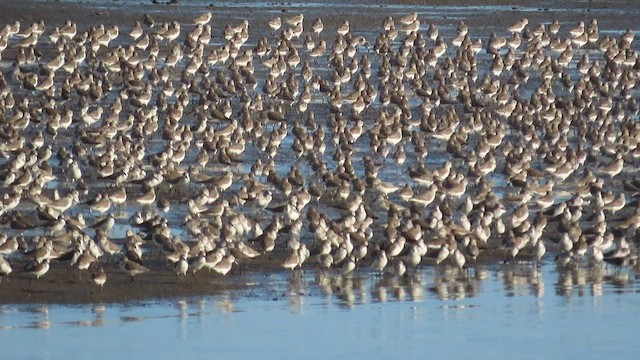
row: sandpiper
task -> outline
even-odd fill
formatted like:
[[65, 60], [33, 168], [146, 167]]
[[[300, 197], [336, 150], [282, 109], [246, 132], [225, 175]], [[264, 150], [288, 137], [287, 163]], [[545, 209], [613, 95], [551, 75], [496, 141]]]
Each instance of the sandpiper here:
[[230, 254], [225, 257], [213, 267], [214, 271], [221, 275], [225, 275], [229, 273], [231, 270], [233, 266], [233, 264], [236, 264], [236, 260], [234, 256]]
[[49, 259], [46, 259], [41, 262], [32, 262], [25, 265], [24, 269], [24, 273], [29, 279], [30, 284], [33, 279], [39, 280], [39, 278], [48, 272], [50, 268]]
[[120, 269], [128, 273], [131, 277], [131, 281], [134, 282], [134, 277], [149, 271], [149, 269], [138, 263], [130, 260], [125, 256], [120, 263]]
[[12, 268], [9, 262], [2, 256], [0, 256], [0, 282], [2, 278], [3, 277], [7, 276], [12, 272]]
[[95, 284], [99, 286], [100, 286], [100, 291], [102, 292], [105, 282], [106, 284], [107, 276], [102, 267], [99, 267], [96, 272], [92, 273], [92, 278]]

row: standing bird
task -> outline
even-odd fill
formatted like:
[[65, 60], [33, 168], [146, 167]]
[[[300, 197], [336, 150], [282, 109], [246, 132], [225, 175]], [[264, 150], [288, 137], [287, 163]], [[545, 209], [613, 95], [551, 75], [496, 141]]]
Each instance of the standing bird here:
[[102, 294], [104, 284], [106, 283], [107, 277], [102, 267], [98, 267], [98, 269], [96, 272], [92, 274], [92, 278], [95, 284], [99, 286], [100, 286], [100, 291]]
[[234, 263], [236, 263], [235, 258], [234, 256], [230, 254], [215, 265], [213, 268], [214, 271], [223, 276], [230, 272]]
[[143, 30], [139, 21], [136, 21], [135, 25], [130, 34], [130, 36], [134, 39], [132, 40], [137, 40], [139, 37], [143, 35]]
[[130, 260], [125, 256], [121, 262], [120, 265], [120, 269], [128, 273], [131, 277], [131, 281], [133, 282], [135, 276], [142, 274], [149, 271], [149, 269], [142, 265], [136, 262]]
[[541, 262], [542, 258], [546, 252], [546, 248], [542, 239], [539, 239], [534, 247], [534, 263], [537, 267]]
[[300, 244], [297, 248], [291, 249], [291, 253], [289, 255], [284, 261], [281, 265], [286, 269], [293, 270], [298, 267], [301, 267], [302, 265], [310, 255], [310, 251], [307, 249], [306, 244]]
[[417, 20], [417, 12], [413, 12], [400, 18], [399, 22], [403, 24], [403, 25], [407, 25], [411, 24]]
[[508, 31], [512, 32], [513, 33], [521, 33], [524, 29], [528, 23], [528, 19], [526, 18], [524, 18], [520, 20], [509, 26]]
[[448, 258], [450, 254], [450, 250], [448, 246], [446, 244], [442, 244], [439, 251], [437, 255], [436, 262], [436, 266], [437, 266]]
[[200, 270], [205, 266], [206, 262], [206, 255], [204, 251], [202, 251], [197, 255], [199, 256], [189, 259], [188, 264], [191, 269], [191, 272], [195, 278], [195, 273]]
[[0, 256], [0, 284], [1, 282], [2, 277], [7, 276], [12, 272], [12, 268], [9, 262], [2, 256]]
[[381, 274], [388, 263], [388, 259], [385, 251], [378, 248], [374, 250], [372, 263], [371, 264], [371, 268]]
[[300, 260], [299, 256], [298, 249], [292, 249], [290, 254], [289, 255], [284, 261], [281, 266], [287, 269], [294, 270], [299, 264]]
[[212, 18], [212, 13], [210, 12], [206, 12], [201, 15], [195, 18], [194, 20], [194, 24], [199, 25], [205, 25], [210, 22], [210, 21]]
[[174, 270], [178, 276], [182, 276], [186, 275], [188, 268], [188, 263], [184, 255], [181, 255], [179, 259], [176, 263], [174, 267]]
[[337, 31], [339, 35], [345, 36], [350, 30], [350, 24], [348, 20], [346, 20], [338, 27]]
[[48, 272], [50, 267], [49, 259], [45, 259], [42, 263], [35, 262], [31, 262], [27, 264], [24, 268], [24, 273], [29, 279], [30, 286], [33, 279], [39, 280], [39, 278]]
[[280, 29], [282, 22], [280, 17], [276, 17], [276, 18], [269, 21], [268, 24], [272, 31], [274, 32]]
[[323, 31], [324, 26], [321, 19], [319, 18], [317, 18], [312, 25], [312, 28], [315, 34], [318, 35]]
[[458, 268], [459, 270], [463, 269], [464, 266], [466, 262], [466, 258], [460, 249], [456, 248], [453, 253], [453, 259], [454, 263]]

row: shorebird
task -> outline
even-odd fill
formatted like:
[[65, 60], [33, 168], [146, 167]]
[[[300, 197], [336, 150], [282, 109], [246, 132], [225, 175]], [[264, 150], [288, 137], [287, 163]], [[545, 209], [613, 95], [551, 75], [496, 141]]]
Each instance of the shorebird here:
[[125, 256], [120, 263], [120, 269], [128, 273], [131, 277], [131, 281], [133, 282], [135, 276], [145, 273], [149, 271], [149, 269], [138, 263], [133, 261], [129, 260], [129, 258]]
[[5, 256], [0, 256], [0, 283], [2, 278], [3, 277], [7, 276], [12, 272], [12, 268], [10, 264], [4, 257]]
[[274, 32], [280, 29], [282, 22], [280, 17], [276, 17], [268, 22], [268, 24], [272, 31]]
[[355, 270], [356, 266], [356, 260], [354, 256], [350, 256], [342, 262], [338, 267], [340, 274], [345, 275], [347, 275], [351, 273]]
[[453, 253], [453, 262], [456, 267], [461, 270], [464, 266], [466, 262], [466, 258], [460, 249], [456, 248]]
[[24, 269], [24, 273], [29, 279], [29, 284], [34, 279], [39, 280], [39, 278], [48, 272], [50, 268], [49, 259], [46, 259], [41, 262], [32, 262], [25, 265]]
[[436, 259], [436, 265], [438, 265], [450, 257], [450, 250], [448, 246], [446, 244], [442, 244], [440, 248], [439, 249]]
[[4, 256], [5, 255], [10, 255], [17, 251], [19, 247], [18, 241], [16, 237], [8, 237], [2, 242], [0, 242], [0, 255]]
[[287, 257], [283, 262], [282, 265], [283, 268], [293, 270], [300, 265], [300, 258], [299, 254], [298, 249], [292, 249], [290, 253]]
[[316, 35], [318, 35], [323, 31], [324, 27], [322, 20], [319, 18], [318, 18], [313, 22], [312, 27], [312, 29]]
[[80, 270], [88, 270], [92, 263], [93, 263], [98, 259], [92, 255], [90, 250], [89, 249], [85, 249], [80, 255], [77, 259], [74, 265]]
[[524, 18], [520, 20], [508, 27], [508, 31], [512, 32], [513, 33], [521, 33], [529, 22], [527, 18]]
[[106, 282], [107, 278], [107, 276], [102, 267], [98, 267], [97, 271], [92, 274], [92, 279], [96, 285], [100, 286], [100, 291], [102, 292], [103, 291], [103, 287]]
[[388, 264], [388, 260], [387, 255], [385, 251], [380, 249], [376, 249], [372, 255], [372, 259], [371, 268], [379, 274], [382, 274], [382, 272]]
[[247, 245], [243, 242], [238, 242], [231, 249], [239, 258], [247, 258], [252, 259], [257, 257], [261, 255], [258, 251]]
[[621, 173], [624, 167], [624, 160], [621, 153], [617, 153], [615, 159], [610, 162], [607, 166], [603, 167], [601, 171], [605, 174], [612, 178]]
[[176, 275], [181, 276], [185, 276], [187, 272], [189, 265], [186, 259], [185, 255], [181, 255], [178, 261], [175, 263], [174, 268]]
[[293, 270], [302, 266], [306, 260], [310, 256], [310, 252], [307, 248], [305, 244], [301, 244], [297, 249], [291, 251], [290, 255], [283, 261], [282, 265], [285, 269], [289, 269]]
[[578, 25], [577, 25], [569, 31], [571, 37], [575, 38], [580, 36], [584, 33], [585, 29], [585, 25], [583, 21], [580, 21]]
[[617, 239], [617, 244], [616, 248], [603, 254], [603, 260], [608, 263], [618, 267], [622, 266], [629, 259], [631, 255], [631, 250], [629, 244], [624, 237]]
[[206, 255], [204, 251], [200, 251], [197, 257], [196, 257], [189, 259], [188, 264], [189, 268], [194, 276], [195, 277], [196, 272], [200, 270], [205, 267], [207, 261], [206, 260]]
[[389, 196], [388, 195], [396, 192], [402, 189], [402, 186], [397, 185], [377, 179], [375, 180], [373, 184], [374, 188], [385, 196]]
[[136, 21], [135, 24], [130, 33], [130, 37], [134, 40], [136, 40], [141, 36], [144, 34], [140, 21]]
[[294, 26], [298, 25], [302, 23], [304, 19], [304, 14], [300, 13], [300, 14], [293, 15], [285, 20], [288, 25]]
[[399, 19], [399, 22], [405, 25], [407, 25], [411, 24], [415, 21], [417, 20], [417, 12], [413, 12], [409, 14], [404, 16]]
[[348, 20], [346, 20], [338, 27], [337, 32], [338, 34], [344, 36], [350, 31], [350, 24]]
[[137, 198], [136, 197], [136, 202], [142, 205], [151, 205], [155, 203], [156, 199], [156, 195], [155, 191], [153, 187], [152, 187], [147, 190], [148, 191]]
[[236, 264], [236, 260], [234, 256], [230, 254], [225, 257], [212, 268], [215, 272], [223, 276], [230, 272], [233, 266], [233, 264]]
[[222, 260], [225, 254], [224, 252], [224, 248], [218, 248], [220, 249], [213, 250], [205, 254], [205, 262], [204, 267], [208, 269], [210, 273], [216, 265]]
[[402, 260], [399, 259], [395, 259], [392, 263], [391, 271], [394, 276], [400, 277], [404, 276], [406, 274], [407, 268], [405, 264]]
[[49, 259], [53, 249], [53, 244], [51, 240], [47, 239], [42, 246], [36, 248], [24, 254], [25, 258], [30, 259], [34, 261], [39, 264], [44, 261]]
[[89, 208], [94, 211], [99, 213], [102, 214], [108, 211], [111, 205], [110, 198], [105, 194], [98, 194], [95, 199], [92, 200], [89, 204]]
[[50, 201], [45, 205], [52, 209], [61, 213], [65, 212], [75, 204], [79, 202], [79, 191], [73, 190], [70, 194], [57, 200]]
[[206, 12], [195, 18], [194, 19], [194, 24], [199, 25], [203, 25], [207, 24], [211, 21], [212, 17], [212, 13], [210, 12]]

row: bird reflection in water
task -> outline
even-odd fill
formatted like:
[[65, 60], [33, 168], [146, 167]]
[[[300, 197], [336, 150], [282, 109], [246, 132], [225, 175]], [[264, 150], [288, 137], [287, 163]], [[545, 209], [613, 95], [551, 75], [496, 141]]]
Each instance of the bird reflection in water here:
[[337, 304], [346, 308], [351, 309], [356, 305], [366, 303], [368, 300], [367, 290], [365, 284], [365, 278], [352, 274], [341, 275], [328, 273], [323, 271], [317, 271], [315, 279], [316, 285], [318, 285], [322, 293], [327, 296], [328, 299], [333, 300], [333, 294], [338, 299]]
[[307, 294], [304, 273], [302, 270], [297, 269], [291, 272], [287, 285], [287, 296], [292, 313], [301, 313], [304, 303], [304, 298]]
[[480, 283], [487, 278], [487, 271], [479, 267], [469, 272], [455, 268], [444, 268], [437, 271], [434, 280], [434, 286], [430, 290], [435, 293], [439, 300], [461, 300], [470, 297], [476, 297], [480, 290]]
[[220, 296], [216, 299], [215, 304], [216, 308], [221, 312], [225, 313], [229, 313], [233, 312], [235, 308], [233, 300], [231, 297], [229, 292], [226, 292]]
[[96, 327], [100, 327], [105, 325], [106, 321], [105, 320], [106, 305], [99, 303], [101, 304], [96, 304], [92, 306], [92, 312], [95, 316], [93, 322], [92, 321], [92, 326]]
[[47, 305], [38, 306], [31, 309], [30, 307], [29, 311], [35, 313], [33, 314], [38, 314], [39, 319], [32, 322], [28, 327], [48, 330], [51, 326], [51, 322], [49, 319], [49, 308]]
[[508, 297], [531, 294], [538, 298], [544, 296], [544, 282], [539, 266], [531, 266], [528, 264], [507, 264], [498, 274], [502, 278], [505, 289], [505, 295]]
[[178, 316], [179, 320], [180, 334], [180, 338], [184, 340], [188, 339], [188, 328], [187, 324], [188, 310], [188, 305], [186, 299], [182, 299], [177, 301], [175, 305], [179, 312]]
[[581, 297], [588, 295], [598, 297], [603, 295], [603, 286], [610, 286], [614, 288], [616, 292], [623, 292], [630, 291], [631, 278], [636, 276], [637, 272], [633, 268], [627, 269], [616, 267], [603, 266], [602, 264], [590, 264], [588, 265], [579, 265], [558, 269], [558, 278], [556, 284], [556, 294], [560, 296], [569, 297], [576, 295]]
[[410, 272], [401, 276], [388, 274], [378, 278], [376, 280], [373, 284], [371, 290], [372, 298], [377, 302], [387, 302], [389, 293], [396, 301], [421, 301], [424, 297], [424, 285], [422, 281], [422, 274], [418, 272]]

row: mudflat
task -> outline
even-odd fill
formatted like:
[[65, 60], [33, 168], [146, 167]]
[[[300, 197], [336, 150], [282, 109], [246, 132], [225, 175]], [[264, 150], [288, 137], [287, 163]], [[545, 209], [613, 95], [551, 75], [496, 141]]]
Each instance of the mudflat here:
[[[46, 27], [45, 34], [50, 33], [55, 27], [62, 28], [67, 20], [73, 21], [80, 32], [103, 25], [107, 27], [118, 26], [121, 33], [110, 46], [114, 49], [119, 46], [128, 47], [132, 42], [128, 35], [136, 21], [144, 21], [144, 15], [149, 14], [155, 23], [154, 32], [164, 23], [180, 22], [185, 30], [175, 42], [182, 44], [186, 33], [195, 27], [193, 19], [205, 12], [211, 12], [212, 39], [211, 44], [218, 47], [224, 42], [223, 34], [228, 27], [240, 25], [245, 19], [248, 23], [248, 39], [244, 49], [256, 46], [260, 38], [265, 37], [272, 41], [279, 35], [270, 29], [269, 21], [276, 17], [288, 18], [299, 13], [304, 14], [305, 31], [310, 33], [311, 22], [316, 18], [322, 18], [325, 29], [316, 39], [323, 39], [329, 42], [329, 49], [336, 36], [336, 29], [348, 19], [353, 36], [362, 36], [366, 41], [359, 46], [358, 51], [375, 58], [373, 48], [382, 29], [383, 22], [390, 16], [396, 19], [416, 11], [423, 24], [419, 31], [426, 32], [429, 23], [440, 28], [442, 38], [448, 44], [455, 35], [456, 28], [462, 22], [468, 26], [471, 39], [482, 39], [482, 56], [477, 65], [482, 75], [489, 71], [491, 57], [484, 53], [492, 33], [497, 33], [501, 36], [510, 36], [507, 28], [517, 21], [526, 17], [531, 27], [557, 20], [561, 23], [564, 33], [581, 21], [587, 24], [596, 17], [603, 36], [611, 36], [617, 40], [627, 29], [637, 27], [637, 17], [627, 15], [638, 11], [640, 3], [633, 1], [565, 1], [559, 4], [553, 1], [531, 1], [512, 7], [508, 1], [491, 1], [481, 2], [468, 0], [442, 1], [397, 1], [366, 5], [338, 4], [269, 3], [251, 2], [248, 7], [231, 3], [219, 5], [203, 3], [199, 5], [191, 3], [178, 4], [156, 4], [144, 2], [78, 2], [14, 1], [4, 2], [0, 14], [0, 26], [20, 21], [24, 30], [32, 23], [43, 22]], [[88, 272], [71, 267], [66, 263], [51, 260], [50, 270], [38, 280], [31, 280], [22, 269], [28, 262], [17, 252], [7, 257], [14, 270], [0, 284], [0, 303], [80, 303], [100, 301], [113, 302], [136, 300], [150, 298], [216, 294], [225, 291], [255, 286], [254, 277], [262, 272], [266, 276], [284, 271], [282, 265], [290, 255], [287, 247], [300, 246], [290, 244], [292, 235], [283, 235], [278, 238], [275, 250], [252, 260], [244, 259], [226, 276], [209, 273], [205, 268], [192, 275], [189, 270], [185, 276], [176, 275], [174, 266], [163, 259], [162, 253], [158, 254], [154, 246], [150, 244], [144, 246], [146, 260], [143, 265], [150, 271], [132, 278], [119, 268], [118, 259], [109, 260], [100, 258], [99, 262], [106, 274], [107, 280], [102, 289], [93, 282], [92, 275], [97, 271], [93, 265]], [[426, 212], [412, 218], [416, 213], [412, 201], [400, 199], [396, 193], [400, 190], [389, 188], [414, 185], [406, 174], [408, 166], [414, 166], [423, 160], [409, 158], [404, 166], [389, 165], [390, 159], [385, 159], [391, 152], [375, 159], [382, 168], [380, 177], [387, 185], [369, 184], [362, 201], [367, 205], [366, 218], [374, 220], [369, 229], [357, 235], [369, 236], [372, 245], [367, 249], [371, 251], [366, 259], [367, 268], [374, 260], [368, 258], [386, 244], [386, 237], [397, 229], [401, 229], [402, 236], [407, 237], [411, 229], [397, 225], [390, 231], [387, 222], [394, 216], [402, 217], [402, 225], [407, 226], [409, 217], [415, 223], [428, 216]], [[164, 215], [173, 229], [177, 229], [190, 245], [193, 240], [184, 229], [186, 223], [193, 218], [202, 219], [196, 211], [187, 207], [187, 202], [207, 186], [199, 185], [163, 185], [156, 188], [155, 194], [171, 208]], [[275, 165], [281, 176], [286, 176], [293, 165], [299, 165], [307, 179], [296, 190], [305, 191], [310, 183], [309, 179], [320, 182], [323, 187], [329, 183], [344, 180], [350, 190], [355, 186], [356, 178], [364, 178], [365, 169], [361, 162], [353, 161], [358, 176], [341, 178], [341, 180], [328, 179], [320, 169], [314, 174], [313, 166], [306, 162], [315, 148], [307, 152], [302, 160], [294, 153], [296, 145], [293, 141], [282, 146], [282, 150], [277, 150], [277, 156], [271, 156], [279, 163]], [[42, 212], [31, 201], [30, 197], [25, 192], [15, 210], [4, 214], [0, 231], [10, 236], [27, 238], [20, 245], [20, 250], [25, 252], [33, 248], [35, 239], [51, 230], [41, 228], [19, 229], [22, 225], [16, 219], [16, 212], [20, 212], [29, 219], [33, 219]], [[110, 192], [115, 188], [114, 181], [97, 178], [92, 166], [81, 163], [81, 167], [85, 174], [85, 188], [82, 200], [66, 212], [65, 216], [72, 214], [75, 219], [80, 213], [91, 223], [103, 216], [92, 201], [99, 193]], [[82, 147], [92, 148], [91, 154], [102, 152], [99, 143], [89, 145], [78, 143], [78, 138], [92, 138], [86, 134], [98, 129], [83, 125], [67, 132], [61, 131], [55, 137], [45, 131], [45, 145], [51, 145], [54, 154], [60, 155], [63, 149], [73, 153], [82, 153]], [[237, 212], [266, 227], [284, 211], [274, 207], [257, 210], [237, 203], [246, 200], [237, 194], [244, 190], [235, 183], [229, 192], [222, 191], [221, 198], [236, 203], [230, 206], [237, 206]], [[345, 236], [350, 214], [343, 206], [335, 206], [335, 196], [325, 194], [312, 202], [302, 215], [307, 217], [310, 208], [325, 215], [340, 226], [335, 232]], [[203, 166], [203, 171], [217, 176], [231, 170], [236, 181], [245, 180], [252, 165], [264, 154], [254, 142], [238, 161], [230, 165], [210, 168]], [[345, 162], [345, 154], [355, 150], [355, 158], [361, 160], [366, 151], [358, 150], [357, 146], [368, 148], [371, 144], [362, 137], [359, 143], [348, 143], [339, 134], [335, 136], [337, 143], [322, 157], [336, 173]], [[137, 203], [130, 199], [121, 207], [109, 213], [116, 214], [115, 227], [120, 234], [116, 242], [119, 247], [124, 245], [123, 235], [125, 231], [136, 226], [131, 219], [137, 211], [146, 210], [141, 201]], [[502, 262], [509, 253], [508, 230], [505, 235], [495, 236], [490, 239], [476, 262], [483, 264]], [[601, 186], [602, 193], [611, 192], [606, 199], [611, 200], [622, 192], [623, 181], [634, 181], [635, 177], [629, 167], [635, 165], [635, 154], [626, 147], [627, 170], [611, 181], [614, 176], [598, 174], [608, 180]], [[303, 110], [290, 110], [286, 114], [290, 124], [289, 128], [282, 125], [283, 121], [269, 121], [257, 124], [266, 131], [276, 135], [278, 127], [291, 133], [294, 124], [299, 125], [304, 121], [313, 122]], [[55, 165], [54, 173], [58, 178], [57, 186], [52, 182], [42, 191], [49, 195], [58, 189], [63, 196], [78, 186], [78, 182], [66, 178], [68, 169], [63, 169], [64, 159]], [[12, 64], [19, 58], [19, 50], [15, 40], [2, 54], [3, 76], [19, 79]], [[323, 124], [327, 124], [334, 111], [328, 109], [329, 96], [314, 94], [315, 99], [309, 106], [314, 110], [318, 121]], [[507, 204], [507, 212], [510, 216], [517, 206], [517, 201], [508, 200], [510, 196], [522, 196], [507, 183], [496, 186], [491, 190]], [[557, 203], [569, 201], [577, 183], [583, 180], [577, 176], [590, 169], [580, 169], [572, 180], [557, 185]], [[620, 210], [611, 205], [607, 209], [607, 220], [619, 227], [634, 213], [635, 208], [627, 207], [623, 204]], [[354, 115], [349, 121], [361, 120], [365, 125], [365, 132], [372, 130], [380, 112], [380, 104], [375, 103], [370, 109]], [[432, 169], [437, 168], [449, 159], [447, 144], [443, 142], [436, 145], [432, 142], [429, 149]], [[168, 130], [163, 135], [147, 138], [146, 169], [150, 171], [151, 152], [157, 155], [165, 150], [165, 144], [159, 139], [163, 136], [169, 138], [173, 136]], [[545, 234], [548, 248], [555, 253], [562, 253], [561, 234], [570, 230], [558, 230], [555, 223]], [[188, 174], [195, 177], [191, 169], [196, 166], [197, 146], [191, 146], [186, 155], [184, 163], [171, 170], [181, 175]], [[287, 184], [282, 180], [260, 179], [266, 183], [270, 182], [278, 185], [270, 185], [274, 193], [274, 205], [277, 201], [283, 208], [292, 198], [281, 189]], [[232, 100], [218, 99], [210, 103], [217, 104], [229, 103], [235, 116], [239, 118], [243, 107], [239, 99], [245, 95], [240, 90], [232, 96], [223, 92], [221, 98], [227, 96]], [[339, 82], [328, 69], [329, 61], [312, 62], [313, 70], [324, 79]], [[465, 202], [443, 191], [446, 195], [436, 201], [454, 207], [446, 209], [456, 214]], [[595, 150], [587, 156], [595, 170], [603, 168], [605, 163], [614, 158], [615, 154], [607, 153], [608, 158], [599, 158]], [[23, 130], [28, 144], [44, 129], [44, 120]], [[271, 70], [256, 63], [257, 90], [264, 86]], [[457, 230], [456, 237], [453, 242], [460, 245], [442, 245], [452, 252], [467, 246], [464, 232]], [[169, 76], [178, 85], [185, 78], [182, 70], [187, 66], [186, 61], [173, 68]], [[464, 176], [471, 169], [463, 156], [458, 155], [453, 169]], [[146, 190], [142, 186], [125, 183], [124, 187], [130, 197], [141, 197]], [[52, 43], [48, 43], [38, 48], [41, 57], [51, 60], [56, 50]], [[79, 113], [85, 94], [81, 93], [64, 104]], [[424, 262], [431, 266], [435, 263], [438, 253], [438, 242], [434, 241]], [[311, 248], [318, 239], [313, 239], [313, 232], [305, 226], [300, 239]], [[574, 211], [566, 216], [577, 216], [569, 225], [586, 230], [589, 224]], [[4, 158], [11, 159], [2, 162], [3, 170], [11, 169], [17, 150]], [[528, 248], [519, 255], [518, 260], [531, 261], [534, 249]], [[589, 50], [576, 49], [576, 54], [580, 51], [601, 58], [603, 54], [593, 45]], [[37, 94], [19, 90], [15, 98], [37, 98]], [[217, 238], [234, 236], [223, 233], [230, 228], [211, 225], [218, 231]], [[100, 103], [107, 113], [114, 100], [106, 96]], [[576, 134], [577, 129], [572, 129], [567, 140], [574, 145], [580, 142]], [[219, 64], [212, 69], [220, 72], [223, 83], [228, 66]], [[578, 56], [571, 62], [566, 74], [575, 75]], [[553, 178], [550, 170], [536, 169], [544, 173], [538, 177], [543, 181]], [[442, 242], [437, 231], [432, 229], [424, 235], [431, 240], [436, 238]], [[626, 231], [630, 239], [635, 230], [628, 228], [618, 228], [617, 238]], [[189, 115], [188, 126], [196, 131], [194, 110]], [[408, 140], [412, 135], [406, 128], [400, 134], [409, 149]], [[10, 186], [5, 186], [0, 192], [8, 198], [13, 194]], [[280, 98], [268, 105], [293, 106]], [[463, 103], [455, 103], [459, 99], [452, 96], [446, 100], [454, 103], [451, 107], [461, 108]], [[637, 196], [637, 190], [624, 190], [628, 200]], [[505, 168], [506, 156], [498, 156], [498, 168]], [[596, 218], [601, 209], [584, 206]], [[166, 55], [171, 42], [163, 43], [161, 55]], [[510, 123], [503, 119], [503, 126], [521, 126], [512, 119]], [[458, 229], [456, 222], [460, 221], [459, 215], [454, 215], [452, 228]], [[216, 124], [217, 131], [230, 122], [225, 120]], [[301, 267], [310, 270], [320, 265], [309, 263]], [[446, 56], [454, 59], [456, 52], [450, 49]], [[619, 261], [627, 261], [622, 265], [629, 265], [630, 257], [621, 257]], [[531, 208], [538, 212], [542, 211], [531, 201]], [[390, 148], [396, 149], [393, 141], [387, 138]], [[500, 80], [506, 83], [513, 80], [503, 76]], [[511, 181], [503, 176], [492, 180]], [[378, 75], [376, 60], [374, 67], [375, 79]], [[420, 106], [407, 101], [414, 110]], [[19, 128], [18, 119], [10, 127]], [[54, 217], [48, 222], [53, 225], [58, 219]], [[224, 220], [230, 220], [233, 215], [225, 215]], [[96, 230], [86, 230], [92, 237]], [[629, 129], [614, 128], [620, 133]], [[312, 124], [308, 132], [318, 129]], [[73, 232], [68, 226], [61, 231]], [[572, 202], [567, 206], [582, 207]], [[11, 134], [7, 131], [5, 139], [11, 138]], [[501, 151], [505, 148], [505, 142], [499, 146]], [[622, 104], [621, 96], [614, 99]], [[288, 226], [295, 225], [295, 221], [289, 221]], [[295, 74], [300, 72], [299, 65], [298, 70], [289, 72]], [[630, 241], [635, 252], [635, 241]], [[468, 188], [477, 189], [476, 183]], [[450, 195], [453, 201], [444, 200]], [[594, 181], [586, 186], [596, 186]], [[43, 99], [39, 105], [46, 106]], [[414, 189], [425, 190], [416, 185]], [[635, 47], [631, 47], [630, 53], [634, 52]], [[302, 38], [294, 40], [302, 43]], [[22, 85], [29, 83], [23, 79]], [[159, 88], [153, 92], [157, 96]], [[533, 213], [528, 216], [533, 221]], [[214, 223], [216, 219], [206, 219]], [[186, 106], [196, 107], [193, 103]], [[632, 91], [632, 97], [638, 94]], [[264, 139], [273, 140], [264, 135]], [[102, 49], [101, 57], [106, 52]], [[3, 176], [10, 173], [3, 171]], [[203, 213], [212, 211], [208, 208]], [[608, 215], [617, 212], [616, 216]], [[247, 97], [254, 95], [252, 91]], [[351, 113], [343, 109], [345, 114]], [[469, 152], [470, 148], [461, 152]], [[189, 255], [195, 257], [198, 253]], [[634, 111], [628, 110], [629, 115]]]

